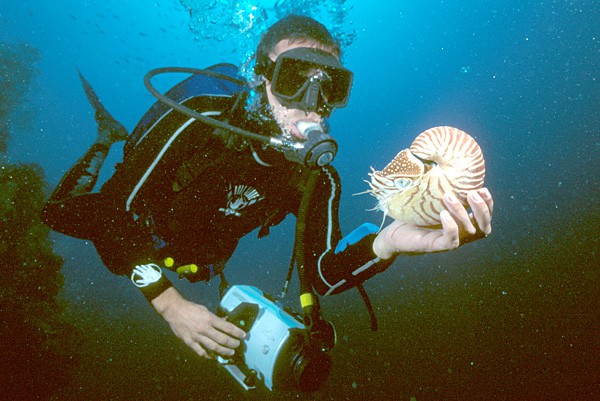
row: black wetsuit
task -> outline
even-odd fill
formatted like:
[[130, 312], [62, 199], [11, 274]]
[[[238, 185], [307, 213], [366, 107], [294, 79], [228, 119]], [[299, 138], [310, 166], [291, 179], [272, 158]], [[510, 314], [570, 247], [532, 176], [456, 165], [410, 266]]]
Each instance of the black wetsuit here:
[[[280, 152], [259, 147], [227, 145], [223, 137], [214, 134], [215, 129], [172, 110], [168, 116], [145, 130], [149, 139], [153, 136], [153, 130], [178, 134], [166, 148], [163, 143], [142, 140], [132, 149], [126, 149], [124, 162], [117, 166], [115, 174], [103, 185], [100, 192], [50, 199], [43, 212], [43, 220], [54, 229], [68, 235], [92, 240], [105, 265], [114, 273], [131, 276], [134, 267], [146, 263], [157, 263], [167, 257], [172, 257], [177, 265], [195, 264], [201, 268], [195, 277], [205, 281], [221, 271], [234, 251], [240, 238], [259, 227], [259, 237], [267, 234], [270, 226], [278, 224], [290, 213], [297, 215], [309, 178], [315, 184], [305, 218], [303, 252], [307, 276], [318, 293], [335, 293], [352, 287], [386, 268], [390, 263], [380, 261], [372, 251], [373, 230], [365, 226], [343, 240], [338, 221], [338, 207], [341, 190], [338, 174], [332, 166], [310, 170], [286, 160]], [[256, 132], [266, 129], [257, 121], [249, 118], [242, 104], [232, 109], [237, 96], [218, 96], [202, 95], [186, 100], [188, 106]], [[162, 286], [144, 294], [151, 300], [171, 284], [162, 280]], [[161, 149], [165, 152], [159, 158], [155, 156]]]

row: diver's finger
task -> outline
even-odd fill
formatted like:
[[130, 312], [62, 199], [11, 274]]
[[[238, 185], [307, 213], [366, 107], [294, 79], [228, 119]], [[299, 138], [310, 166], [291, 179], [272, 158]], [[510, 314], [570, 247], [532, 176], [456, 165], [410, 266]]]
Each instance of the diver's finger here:
[[210, 359], [211, 357], [198, 341], [193, 340], [185, 343], [197, 354], [201, 357], [206, 359]]
[[214, 331], [210, 333], [210, 338], [221, 346], [226, 347], [230, 349], [234, 349], [239, 347], [241, 343], [240, 340], [220, 331], [215, 329]]
[[236, 339], [244, 339], [247, 333], [232, 323], [223, 318], [216, 318], [212, 323], [214, 328], [225, 334], [229, 336], [229, 338], [233, 337]]
[[467, 199], [471, 207], [473, 216], [476, 224], [480, 232], [488, 236], [491, 232], [491, 219], [490, 208], [486, 202], [478, 193], [473, 191], [467, 195]]
[[489, 209], [490, 215], [493, 213], [494, 206], [494, 202], [491, 194], [487, 188], [481, 188], [478, 192], [479, 194], [483, 199], [486, 203]]
[[226, 357], [232, 357], [235, 353], [235, 349], [230, 347], [224, 346], [220, 344], [212, 338], [204, 335], [200, 335], [198, 341], [210, 356], [217, 354]]
[[444, 195], [443, 199], [448, 211], [460, 226], [470, 234], [475, 234], [476, 229], [472, 222], [466, 209], [455, 195], [449, 192]]
[[443, 232], [443, 243], [439, 250], [448, 250], [457, 248], [460, 244], [459, 227], [456, 221], [453, 217], [447, 210], [443, 210], [440, 214], [440, 219], [442, 224]]

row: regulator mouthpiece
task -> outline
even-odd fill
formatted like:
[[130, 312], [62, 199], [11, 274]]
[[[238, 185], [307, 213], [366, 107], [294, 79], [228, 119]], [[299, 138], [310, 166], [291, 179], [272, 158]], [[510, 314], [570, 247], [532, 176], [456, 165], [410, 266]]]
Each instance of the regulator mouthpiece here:
[[301, 121], [299, 121], [296, 125], [301, 134], [307, 136], [309, 130], [319, 129], [317, 130], [323, 131], [321, 125], [315, 122]]
[[325, 133], [320, 124], [312, 122], [299, 121], [297, 124], [298, 131], [307, 138], [305, 142], [300, 144], [295, 149], [283, 151], [287, 159], [304, 165], [310, 167], [324, 166], [332, 162], [337, 152], [337, 144], [331, 136]]

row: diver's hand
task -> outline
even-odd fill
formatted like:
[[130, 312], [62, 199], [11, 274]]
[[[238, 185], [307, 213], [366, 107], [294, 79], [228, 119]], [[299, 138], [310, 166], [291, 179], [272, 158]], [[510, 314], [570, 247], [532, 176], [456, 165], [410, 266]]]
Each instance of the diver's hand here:
[[446, 194], [443, 199], [447, 209], [440, 213], [442, 228], [438, 229], [427, 228], [394, 221], [380, 232], [374, 241], [373, 248], [376, 255], [383, 259], [388, 259], [400, 253], [421, 253], [447, 251], [469, 242], [486, 237], [491, 233], [491, 221], [493, 209], [493, 199], [486, 187], [476, 191], [470, 191], [466, 197], [472, 212], [468, 213], [466, 209], [453, 194]]
[[187, 300], [172, 286], [151, 301], [157, 311], [169, 324], [173, 332], [200, 356], [206, 358], [213, 358], [219, 355], [227, 358], [233, 356], [236, 348], [240, 346], [240, 340], [245, 337], [245, 332], [233, 324], [213, 314], [204, 306]]

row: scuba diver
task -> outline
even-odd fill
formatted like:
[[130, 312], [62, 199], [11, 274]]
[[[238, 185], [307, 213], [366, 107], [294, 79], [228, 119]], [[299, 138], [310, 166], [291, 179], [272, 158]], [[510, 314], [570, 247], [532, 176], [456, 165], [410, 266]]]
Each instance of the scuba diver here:
[[[260, 238], [291, 213], [297, 218], [294, 258], [301, 279], [302, 307], [308, 310], [306, 322], [316, 332], [322, 329], [318, 296], [334, 294], [356, 287], [374, 275], [387, 269], [399, 254], [447, 251], [490, 234], [493, 203], [488, 189], [473, 191], [468, 195], [471, 215], [451, 193], [444, 198], [447, 209], [441, 213], [441, 229], [417, 227], [395, 221], [380, 230], [374, 224], [364, 224], [343, 238], [337, 216], [341, 191], [338, 173], [329, 163], [338, 149], [329, 134], [326, 120], [334, 109], [346, 106], [352, 86], [352, 73], [342, 66], [340, 46], [323, 25], [308, 17], [292, 15], [279, 20], [266, 31], [257, 48], [255, 72], [258, 82], [253, 96], [232, 65], [222, 64], [207, 69], [216, 76], [227, 75], [233, 79], [208, 79], [195, 74], [168, 91], [168, 97], [197, 113], [195, 118], [159, 101], [148, 111], [131, 134], [108, 113], [82, 75], [82, 83], [95, 112], [98, 128], [98, 139], [62, 179], [43, 209], [43, 221], [55, 230], [68, 235], [92, 241], [104, 264], [111, 272], [129, 277], [179, 338], [203, 358], [232, 357], [246, 335], [245, 331], [199, 304], [184, 299], [164, 273], [165, 269], [177, 270], [191, 281], [207, 281], [222, 273], [240, 238], [257, 229]], [[112, 144], [126, 139], [123, 161], [98, 192], [93, 192], [101, 167]], [[273, 139], [288, 150], [284, 150], [237, 135], [236, 129]], [[317, 144], [309, 151], [301, 151], [312, 139]]]

